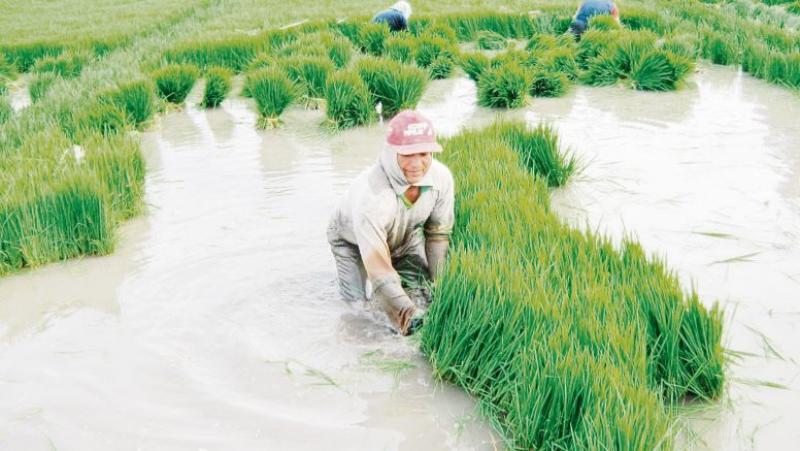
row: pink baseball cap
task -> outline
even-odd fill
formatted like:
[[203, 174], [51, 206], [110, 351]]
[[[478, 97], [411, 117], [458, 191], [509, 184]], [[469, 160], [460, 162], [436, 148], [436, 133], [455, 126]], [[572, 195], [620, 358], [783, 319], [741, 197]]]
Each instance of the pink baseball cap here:
[[442, 152], [442, 147], [437, 143], [434, 130], [431, 121], [416, 111], [410, 110], [404, 110], [397, 114], [389, 123], [386, 137], [386, 141], [389, 146], [399, 154], [404, 155], [426, 152]]

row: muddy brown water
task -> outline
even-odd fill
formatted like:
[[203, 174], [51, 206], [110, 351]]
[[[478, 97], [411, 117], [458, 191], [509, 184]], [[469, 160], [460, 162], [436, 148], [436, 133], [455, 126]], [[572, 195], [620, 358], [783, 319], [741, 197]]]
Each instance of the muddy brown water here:
[[[146, 201], [149, 213], [123, 226], [116, 254], [53, 265], [0, 280], [0, 450], [85, 449], [317, 449], [488, 450], [502, 447], [470, 399], [457, 388], [435, 382], [415, 343], [389, 333], [379, 314], [365, 307], [343, 304], [336, 295], [334, 266], [325, 239], [326, 219], [353, 177], [376, 159], [383, 132], [381, 125], [328, 135], [317, 128], [323, 112], [294, 109], [287, 113], [283, 130], [256, 131], [253, 106], [237, 97], [212, 112], [199, 109], [197, 88], [186, 109], [163, 116], [153, 130], [142, 135], [148, 166]], [[647, 249], [665, 257], [687, 286], [693, 283], [706, 301], [718, 300], [727, 308], [726, 347], [747, 354], [732, 363], [725, 400], [683, 418], [682, 449], [785, 449], [799, 437], [794, 411], [800, 400], [796, 327], [800, 321], [800, 185], [800, 125], [800, 98], [725, 67], [703, 66], [690, 85], [676, 93], [646, 94], [619, 88], [578, 88], [562, 99], [538, 100], [524, 110], [498, 114], [475, 106], [475, 84], [462, 78], [432, 83], [420, 107], [444, 135], [491, 122], [497, 115], [552, 122], [586, 168], [568, 187], [554, 192], [555, 208], [567, 221], [617, 236], [634, 234]]]

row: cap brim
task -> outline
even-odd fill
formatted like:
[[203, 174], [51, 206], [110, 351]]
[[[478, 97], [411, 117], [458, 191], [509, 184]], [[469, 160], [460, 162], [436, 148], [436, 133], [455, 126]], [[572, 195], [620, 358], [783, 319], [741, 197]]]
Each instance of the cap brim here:
[[407, 155], [419, 153], [423, 153], [430, 152], [434, 153], [438, 152], [442, 152], [442, 148], [440, 144], [435, 142], [431, 143], [422, 143], [403, 145], [389, 145], [390, 148], [394, 150], [401, 155]]

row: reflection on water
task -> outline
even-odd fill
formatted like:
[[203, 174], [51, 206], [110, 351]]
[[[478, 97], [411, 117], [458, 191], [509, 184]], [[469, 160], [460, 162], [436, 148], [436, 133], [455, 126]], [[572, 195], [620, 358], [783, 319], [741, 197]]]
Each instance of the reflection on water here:
[[[146, 202], [150, 213], [122, 228], [119, 251], [111, 256], [64, 263], [0, 280], [0, 449], [430, 449], [495, 449], [497, 439], [476, 415], [475, 402], [451, 386], [436, 386], [414, 342], [392, 335], [378, 311], [339, 301], [334, 284], [334, 266], [324, 237], [327, 217], [353, 177], [377, 159], [384, 131], [382, 124], [332, 134], [322, 131], [323, 111], [288, 110], [283, 130], [258, 131], [251, 101], [236, 97], [212, 112], [198, 109], [199, 87], [184, 110], [166, 115], [142, 138], [148, 165]], [[799, 117], [800, 101], [781, 90], [720, 67], [707, 67], [683, 91], [650, 95], [621, 88], [577, 88], [562, 99], [536, 99], [529, 109], [501, 113], [506, 117], [551, 121], [586, 165], [580, 179], [554, 194], [556, 208], [565, 219], [615, 234], [634, 233], [649, 250], [665, 255], [687, 284], [695, 282], [705, 300], [719, 299], [733, 315], [725, 337], [730, 348], [753, 354], [732, 365], [731, 402], [715, 408], [712, 421], [692, 419], [691, 444], [718, 449], [779, 448], [793, 437], [792, 407], [798, 402], [797, 359], [791, 333], [800, 318], [800, 270], [798, 181], [800, 131], [791, 118]], [[475, 106], [475, 85], [465, 78], [433, 82], [420, 106], [444, 136], [492, 121], [498, 113]], [[787, 385], [790, 391], [755, 385], [758, 380]]]

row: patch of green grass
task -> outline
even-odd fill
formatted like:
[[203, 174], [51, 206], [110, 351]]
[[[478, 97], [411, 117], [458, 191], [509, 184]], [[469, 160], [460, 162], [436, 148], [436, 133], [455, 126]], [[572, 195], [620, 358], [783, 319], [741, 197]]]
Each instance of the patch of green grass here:
[[110, 136], [115, 135], [125, 130], [127, 118], [125, 112], [121, 111], [117, 106], [109, 103], [98, 102], [89, 108], [80, 112], [75, 125], [74, 139], [81, 144], [91, 135], [98, 135], [106, 138]]
[[455, 54], [452, 44], [442, 37], [436, 36], [425, 35], [417, 39], [414, 59], [418, 66], [424, 68], [429, 68], [438, 57], [449, 57], [451, 60]]
[[509, 49], [496, 55], [491, 61], [491, 67], [498, 67], [507, 64], [517, 64], [521, 66], [525, 69], [531, 69], [535, 67], [539, 64], [539, 59], [534, 52], [513, 49]]
[[248, 91], [256, 103], [257, 108], [262, 118], [260, 125], [264, 128], [274, 127], [280, 124], [279, 117], [290, 104], [298, 97], [299, 89], [283, 70], [277, 69], [265, 69], [252, 75], [252, 82], [249, 86]]
[[416, 47], [414, 38], [406, 34], [398, 34], [390, 37], [385, 41], [383, 56], [402, 63], [409, 63], [414, 61], [414, 55]]
[[552, 187], [564, 186], [578, 169], [578, 161], [572, 156], [570, 151], [562, 149], [556, 130], [551, 125], [541, 124], [531, 131], [525, 124], [518, 122], [509, 122], [496, 125], [502, 130], [503, 137], [512, 143], [512, 148], [519, 153], [521, 165], [529, 171], [546, 182], [547, 186]]
[[339, 69], [346, 67], [352, 58], [353, 49], [351, 44], [347, 40], [342, 37], [331, 34], [327, 34], [323, 35], [322, 42], [328, 49], [328, 56], [338, 70]]
[[620, 19], [623, 25], [633, 30], [649, 30], [658, 34], [664, 34], [672, 29], [672, 24], [667, 21], [658, 11], [643, 6], [627, 5], [620, 11]]
[[154, 85], [150, 81], [144, 80], [138, 80], [124, 83], [113, 89], [100, 94], [100, 100], [104, 102], [112, 104], [125, 113], [128, 122], [133, 126], [138, 128], [144, 125], [154, 115], [156, 102]]
[[204, 71], [212, 67], [224, 67], [232, 70], [237, 73], [243, 71], [256, 56], [267, 47], [263, 40], [258, 40], [251, 37], [238, 37], [228, 39], [213, 41], [189, 42], [178, 45], [167, 51], [164, 56], [167, 62], [177, 64], [187, 64], [195, 66]]
[[703, 32], [703, 40], [702, 57], [709, 59], [713, 64], [729, 65], [738, 61], [738, 51], [737, 44], [727, 35], [708, 29]]
[[530, 88], [529, 92], [532, 97], [559, 97], [564, 95], [567, 91], [570, 84], [570, 79], [564, 74], [559, 72], [537, 71], [532, 74]]
[[183, 103], [194, 85], [200, 74], [197, 68], [193, 66], [184, 64], [172, 64], [159, 69], [152, 74], [153, 79], [156, 85], [157, 91], [161, 98], [170, 103], [179, 104]]
[[52, 57], [59, 56], [65, 49], [63, 45], [57, 44], [37, 42], [20, 44], [9, 46], [0, 46], [0, 53], [4, 53], [6, 60], [15, 66], [17, 71], [22, 72], [26, 72], [30, 71], [38, 60], [47, 57]]
[[616, 58], [612, 55], [604, 54], [589, 59], [586, 64], [587, 69], [580, 74], [580, 79], [582, 83], [592, 86], [609, 86], [615, 84], [620, 78], [623, 75], [618, 68]]
[[379, 56], [383, 53], [385, 41], [389, 38], [390, 34], [389, 28], [384, 23], [376, 24], [370, 23], [362, 26], [359, 33], [359, 41], [362, 51], [370, 55]]
[[489, 50], [500, 50], [505, 48], [509, 45], [505, 37], [497, 33], [490, 31], [482, 31], [478, 33], [477, 44], [480, 49]]
[[680, 73], [677, 72], [671, 59], [668, 53], [658, 50], [652, 50], [640, 56], [633, 66], [629, 75], [633, 88], [638, 90], [661, 91], [674, 90], [677, 82], [680, 78]]
[[380, 102], [382, 106], [382, 114], [386, 117], [392, 117], [400, 111], [406, 109], [414, 109], [421, 98], [428, 79], [427, 75], [424, 71], [412, 66], [399, 63], [392, 60], [366, 58], [358, 61], [357, 69], [373, 98], [375, 103]]
[[309, 98], [323, 98], [326, 84], [328, 79], [334, 71], [335, 68], [333, 63], [325, 57], [320, 57], [298, 56], [299, 57], [288, 58], [281, 61], [281, 65], [292, 80], [297, 83], [302, 90], [303, 94]]
[[536, 33], [530, 37], [526, 46], [527, 51], [542, 52], [564, 46], [565, 45], [560, 39], [560, 38], [553, 35], [540, 33]]
[[58, 56], [48, 56], [38, 60], [34, 66], [33, 71], [37, 73], [44, 73], [51, 72], [63, 78], [74, 78], [79, 76], [84, 66], [90, 61], [91, 56], [81, 52], [65, 52]]
[[590, 69], [589, 61], [610, 50], [616, 43], [617, 35], [604, 30], [596, 30], [590, 29], [582, 35], [580, 40], [577, 45], [577, 50], [575, 56], [578, 66], [583, 69]]
[[16, 68], [12, 62], [8, 61], [4, 54], [0, 50], [0, 79], [6, 78], [11, 79], [16, 78], [17, 74]]
[[221, 104], [230, 92], [232, 85], [232, 80], [233, 74], [231, 70], [217, 67], [209, 69], [206, 74], [206, 83], [202, 105], [207, 108], [216, 108]]
[[30, 96], [33, 103], [40, 101], [48, 92], [53, 84], [61, 78], [56, 74], [48, 72], [41, 74], [37, 74], [32, 77], [28, 87]]
[[464, 53], [459, 56], [459, 64], [462, 69], [467, 74], [470, 79], [477, 82], [479, 79], [482, 72], [491, 66], [491, 61], [489, 57], [479, 52], [471, 52], [467, 53]]
[[326, 112], [326, 124], [333, 129], [343, 129], [371, 123], [376, 119], [376, 112], [372, 103], [370, 93], [366, 85], [357, 72], [350, 70], [336, 72], [327, 81], [325, 95], [327, 105]]
[[455, 64], [453, 58], [450, 54], [443, 54], [435, 58], [428, 67], [429, 77], [434, 80], [449, 78], [452, 75]]
[[571, 79], [577, 78], [578, 68], [575, 50], [572, 48], [561, 47], [545, 51], [540, 54], [537, 67], [545, 71], [562, 73]]
[[518, 108], [524, 106], [530, 82], [526, 72], [523, 68], [516, 64], [511, 63], [494, 68], [484, 70], [479, 79], [478, 84], [478, 102], [481, 106], [493, 108]]

